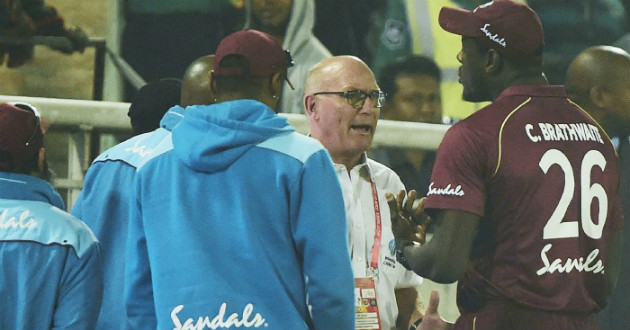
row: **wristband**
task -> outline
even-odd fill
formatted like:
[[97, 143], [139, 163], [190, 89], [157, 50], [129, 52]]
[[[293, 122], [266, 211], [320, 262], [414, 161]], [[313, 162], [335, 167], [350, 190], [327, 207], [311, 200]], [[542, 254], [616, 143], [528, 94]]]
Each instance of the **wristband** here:
[[416, 246], [417, 244], [419, 247], [419, 244], [413, 241], [409, 240], [397, 239], [395, 242], [396, 249], [395, 250], [396, 258], [399, 263], [408, 270], [412, 270], [407, 260], [404, 255], [404, 249], [408, 246], [412, 245]]
[[418, 326], [419, 326], [423, 319], [424, 318], [421, 318], [419, 319], [410, 326], [409, 330], [416, 330]]

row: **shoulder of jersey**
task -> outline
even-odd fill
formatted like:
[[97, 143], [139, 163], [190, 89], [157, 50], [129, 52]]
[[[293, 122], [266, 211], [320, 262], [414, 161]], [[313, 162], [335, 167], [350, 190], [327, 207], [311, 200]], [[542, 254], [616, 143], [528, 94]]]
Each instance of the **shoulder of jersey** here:
[[45, 245], [57, 244], [72, 247], [79, 258], [93, 245], [97, 243], [97, 239], [93, 233], [86, 224], [70, 214], [47, 203], [38, 201], [28, 201], [0, 200], [0, 241], [27, 241], [38, 242]]
[[142, 134], [129, 139], [107, 150], [97, 157], [93, 162], [118, 161], [123, 161], [137, 168], [139, 167], [155, 156], [172, 149], [172, 145], [171, 132], [165, 129], [161, 128], [152, 132]]
[[292, 133], [283, 134], [275, 136], [257, 145], [259, 147], [274, 150], [283, 153], [296, 159], [303, 163], [307, 161], [309, 157], [320, 150], [324, 149], [320, 142], [315, 139], [296, 132], [290, 132]]

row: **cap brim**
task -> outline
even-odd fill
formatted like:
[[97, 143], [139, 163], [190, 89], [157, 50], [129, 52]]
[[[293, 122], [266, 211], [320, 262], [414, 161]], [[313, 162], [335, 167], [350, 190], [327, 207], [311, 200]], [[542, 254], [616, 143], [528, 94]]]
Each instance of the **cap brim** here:
[[482, 23], [479, 19], [475, 17], [472, 11], [459, 8], [443, 7], [439, 14], [439, 25], [445, 30], [452, 33], [464, 36], [475, 37], [482, 35], [480, 28], [482, 27]]

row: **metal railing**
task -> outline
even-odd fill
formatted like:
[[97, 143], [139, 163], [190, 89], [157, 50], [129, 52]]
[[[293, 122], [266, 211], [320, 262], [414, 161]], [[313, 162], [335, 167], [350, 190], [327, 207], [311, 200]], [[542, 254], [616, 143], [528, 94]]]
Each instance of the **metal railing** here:
[[[84, 176], [91, 162], [99, 153], [104, 151], [102, 146], [94, 150], [93, 145], [100, 145], [99, 141], [94, 141], [95, 137], [105, 133], [117, 134], [122, 133], [131, 133], [131, 127], [127, 114], [130, 103], [86, 100], [77, 100], [0, 95], [0, 103], [16, 101], [27, 102], [36, 106], [51, 125], [47, 135], [51, 133], [58, 133], [62, 135], [63, 139], [56, 139], [57, 143], [64, 143], [63, 148], [56, 148], [67, 154], [66, 160], [67, 169], [62, 173], [58, 171], [52, 185], [61, 192], [69, 209], [81, 190]], [[451, 126], [434, 124], [380, 120], [373, 142], [373, 146], [393, 146], [405, 148], [415, 148], [433, 150], [437, 149], [446, 131]], [[299, 132], [305, 134], [310, 130], [307, 117], [301, 114], [279, 114], [287, 117], [292, 126]]]
[[[95, 48], [93, 85], [93, 91], [92, 100], [103, 100], [103, 96], [105, 69], [105, 56], [107, 48], [105, 39], [98, 37], [90, 37], [86, 46], [86, 48]], [[23, 38], [0, 36], [0, 44], [21, 45], [42, 45], [52, 47], [56, 47], [71, 48], [71, 43], [69, 39], [65, 37], [45, 36], [36, 36], [25, 38]]]

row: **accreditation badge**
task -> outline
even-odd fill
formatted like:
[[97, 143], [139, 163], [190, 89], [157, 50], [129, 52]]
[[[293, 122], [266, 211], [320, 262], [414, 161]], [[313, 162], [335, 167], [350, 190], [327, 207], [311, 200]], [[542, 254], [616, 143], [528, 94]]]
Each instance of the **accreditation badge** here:
[[375, 283], [373, 277], [363, 277], [359, 278], [355, 278], [355, 310], [356, 314], [355, 321], [355, 329], [381, 329], [380, 324], [380, 318], [376, 296]]

